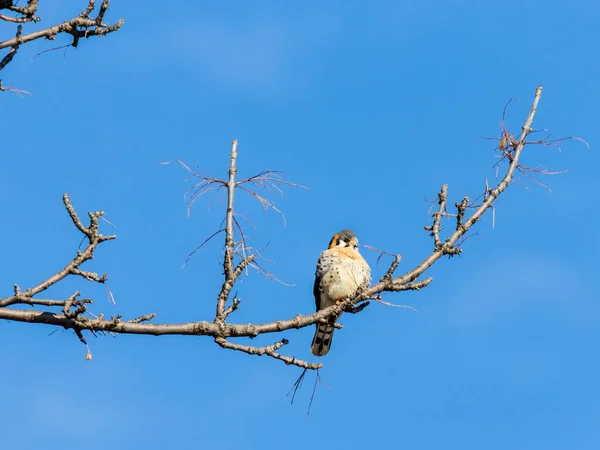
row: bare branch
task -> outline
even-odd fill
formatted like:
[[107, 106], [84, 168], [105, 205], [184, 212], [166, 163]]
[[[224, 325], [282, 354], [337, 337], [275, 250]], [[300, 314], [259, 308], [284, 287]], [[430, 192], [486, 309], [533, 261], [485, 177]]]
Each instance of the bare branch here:
[[152, 320], [157, 315], [154, 313], [150, 313], [152, 314], [147, 314], [128, 321], [130, 323], [140, 323]]
[[432, 213], [434, 219], [431, 236], [433, 237], [435, 246], [436, 249], [441, 247], [442, 244], [439, 237], [440, 231], [440, 224], [442, 216], [446, 213], [446, 207], [448, 192], [448, 185], [444, 184], [438, 196], [439, 209], [437, 213]]
[[26, 303], [36, 295], [62, 280], [69, 275], [76, 275], [81, 276], [91, 281], [102, 283], [106, 280], [106, 275], [99, 276], [94, 273], [82, 271], [78, 268], [86, 261], [93, 258], [93, 253], [100, 242], [115, 239], [117, 236], [104, 236], [98, 232], [98, 220], [103, 214], [102, 210], [94, 213], [89, 213], [90, 221], [90, 226], [86, 228], [82, 223], [71, 204], [68, 195], [64, 193], [63, 201], [68, 212], [76, 227], [87, 236], [89, 243], [83, 252], [77, 252], [77, 255], [60, 271], [33, 287], [29, 288], [22, 292], [15, 293], [15, 295], [0, 300], [0, 308], [19, 303]]
[[0, 70], [4, 69], [5, 66], [12, 61], [13, 58], [16, 54], [18, 50], [20, 45], [20, 41], [22, 30], [22, 25], [17, 26], [17, 31], [15, 39], [15, 43], [11, 46], [11, 50], [6, 54], [0, 62]]
[[[237, 154], [237, 140], [232, 140], [232, 146], [230, 154], [229, 177], [227, 184], [227, 203], [225, 233], [225, 251], [223, 263], [225, 278], [221, 291], [218, 297], [215, 321], [223, 321], [225, 317], [225, 304], [237, 277], [250, 261], [244, 259], [240, 265], [234, 270], [233, 265], [234, 243], [233, 235], [234, 233], [233, 219], [234, 213], [234, 193], [236, 185], [235, 181], [235, 177], [237, 170], [236, 166]], [[238, 272], [238, 268], [243, 265], [242, 269]]]
[[85, 227], [79, 218], [74, 209], [70, 201], [70, 199], [67, 193], [63, 193], [63, 202], [68, 213], [77, 229], [87, 236], [89, 237], [91, 232]]
[[[229, 161], [229, 178], [225, 181], [194, 173], [187, 165], [178, 160], [192, 175], [201, 179], [193, 188], [192, 200], [201, 195], [208, 189], [226, 187], [227, 206], [223, 228], [213, 235], [225, 231], [225, 248], [223, 260], [223, 283], [217, 298], [215, 319], [211, 322], [202, 321], [170, 324], [159, 324], [150, 322], [155, 316], [154, 312], [129, 320], [121, 320], [121, 315], [105, 320], [103, 314], [96, 316], [86, 311], [91, 299], [79, 299], [79, 292], [64, 300], [40, 300], [33, 297], [70, 275], [81, 276], [91, 281], [103, 283], [107, 276], [81, 270], [80, 266], [91, 257], [100, 243], [116, 237], [100, 235], [98, 223], [104, 212], [89, 213], [89, 226], [84, 225], [72, 206], [66, 193], [63, 199], [65, 207], [75, 226], [88, 240], [88, 246], [61, 270], [37, 285], [24, 291], [15, 285], [13, 295], [0, 300], [0, 319], [51, 325], [73, 330], [85, 344], [83, 332], [155, 335], [176, 335], [211, 336], [220, 347], [256, 355], [267, 355], [288, 364], [311, 370], [318, 370], [322, 365], [279, 354], [280, 349], [289, 342], [284, 338], [269, 346], [258, 347], [230, 342], [231, 338], [242, 337], [253, 338], [259, 335], [306, 327], [319, 323], [329, 323], [343, 311], [354, 313], [361, 312], [372, 299], [388, 306], [412, 308], [387, 302], [381, 299], [380, 293], [423, 289], [433, 281], [431, 277], [419, 280], [425, 271], [444, 255], [450, 256], [458, 254], [466, 233], [482, 216], [512, 181], [516, 171], [528, 169], [518, 163], [529, 133], [542, 91], [541, 85], [536, 90], [532, 107], [519, 136], [515, 138], [503, 129], [500, 150], [508, 165], [503, 179], [493, 188], [487, 185], [480, 205], [470, 205], [468, 195], [456, 204], [456, 228], [445, 240], [442, 236], [441, 217], [454, 216], [446, 212], [448, 197], [448, 185], [443, 185], [438, 196], [438, 211], [433, 213], [433, 224], [430, 229], [435, 245], [433, 251], [424, 260], [403, 275], [393, 278], [401, 260], [400, 255], [380, 251], [380, 257], [385, 254], [394, 256], [394, 260], [378, 283], [371, 286], [362, 286], [351, 296], [342, 302], [308, 315], [299, 314], [290, 319], [265, 323], [233, 324], [225, 321], [241, 304], [236, 292], [230, 305], [226, 307], [235, 283], [247, 267], [257, 266], [256, 259], [260, 257], [260, 252], [249, 246], [234, 212], [234, 195], [236, 187], [248, 191], [244, 185], [266, 186], [270, 183], [284, 182], [273, 172], [265, 171], [236, 183], [237, 165], [237, 141], [233, 140]], [[14, 309], [19, 304], [31, 306], [37, 305], [62, 308], [61, 313]]]
[[[22, 24], [29, 22], [38, 22], [42, 19], [34, 15], [37, 11], [38, 0], [29, 0], [26, 7], [13, 6], [12, 1], [0, 0], [0, 9], [7, 9], [20, 15], [22, 17], [12, 17], [0, 13], [0, 20], [19, 24], [14, 38], [0, 42], [0, 49], [8, 48], [12, 49], [0, 60], [0, 71], [12, 61], [21, 45], [43, 38], [53, 41], [58, 34], [70, 34], [73, 39], [69, 46], [77, 47], [80, 39], [95, 36], [103, 36], [118, 30], [124, 24], [123, 19], [113, 25], [109, 25], [103, 22], [105, 14], [109, 6], [110, 0], [103, 0], [95, 18], [90, 16], [96, 6], [95, 0], [88, 0], [88, 4], [84, 11], [77, 16], [62, 23], [24, 35], [22, 33]], [[11, 91], [20, 94], [30, 94], [26, 91], [3, 86], [0, 81], [0, 91]]]
[[393, 261], [385, 275], [380, 279], [380, 282], [389, 282], [391, 281], [394, 274], [401, 261], [401, 255], [396, 255], [394, 261]]
[[[489, 195], [468, 219], [461, 224], [449, 238], [420, 264], [414, 269], [403, 276], [393, 280], [393, 287], [399, 287], [415, 280], [442, 256], [449, 254], [456, 250], [453, 246], [481, 217], [492, 205], [498, 196], [507, 188], [511, 181], [518, 164], [521, 154], [525, 145], [525, 140], [529, 132], [531, 132], [531, 125], [537, 109], [542, 90], [540, 85], [536, 90], [532, 107], [528, 116], [522, 128], [522, 132], [518, 140], [514, 146], [514, 150], [511, 155], [509, 167], [504, 177], [494, 189], [489, 190]], [[372, 296], [381, 291], [378, 284], [370, 288], [367, 292]]]
[[97, 273], [85, 271], [76, 268], [72, 268], [70, 271], [71, 274], [80, 276], [88, 280], [89, 281], [94, 281], [100, 283], [104, 283], [107, 277], [107, 274], [99, 275]]
[[465, 196], [461, 202], [459, 203], [455, 203], [458, 212], [457, 215], [457, 222], [456, 229], [457, 231], [463, 227], [463, 219], [466, 211], [469, 204], [469, 196]]
[[233, 234], [234, 194], [236, 185], [235, 180], [235, 176], [237, 172], [236, 164], [237, 156], [237, 140], [233, 140], [230, 155], [229, 178], [227, 185], [227, 202], [225, 235], [225, 256], [223, 265], [225, 274], [228, 279], [233, 279], [233, 249], [234, 243]]
[[262, 347], [254, 347], [232, 343], [222, 338], [215, 338], [215, 342], [223, 348], [240, 351], [253, 355], [261, 356], [265, 354], [274, 358], [282, 361], [288, 365], [294, 365], [305, 369], [316, 370], [322, 367], [323, 365], [319, 363], [311, 363], [292, 357], [282, 355], [276, 352], [280, 348], [288, 344], [288, 340], [284, 339], [270, 346]]
[[[70, 34], [73, 38], [72, 46], [76, 47], [80, 38], [88, 38], [94, 36], [102, 36], [118, 30], [124, 23], [122, 19], [113, 25], [107, 25], [98, 20], [98, 18], [92, 19], [87, 17], [86, 13], [87, 9], [82, 14], [70, 20], [54, 26], [19, 37], [0, 42], [0, 49], [22, 44], [42, 38], [54, 40], [56, 35], [63, 33]], [[94, 0], [89, 0], [90, 5], [94, 4]]]
[[232, 304], [224, 311], [224, 315], [225, 319], [227, 317], [236, 310], [238, 309], [241, 302], [241, 301], [236, 294], [232, 300]]
[[7, 16], [0, 14], [0, 18], [8, 22], [19, 23], [23, 23], [31, 21], [37, 22], [41, 19], [38, 17], [34, 17], [37, 10], [38, 0], [29, 0], [26, 7], [20, 7], [12, 5], [12, 0], [3, 0], [0, 4], [0, 9], [4, 8], [22, 15], [23, 17], [16, 18]]

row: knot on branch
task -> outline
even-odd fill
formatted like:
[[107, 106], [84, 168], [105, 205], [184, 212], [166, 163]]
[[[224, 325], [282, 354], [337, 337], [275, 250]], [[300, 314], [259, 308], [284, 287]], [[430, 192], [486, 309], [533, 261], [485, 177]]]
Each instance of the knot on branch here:
[[459, 255], [463, 252], [461, 248], [454, 247], [447, 242], [440, 246], [440, 250], [441, 249], [443, 254], [451, 257], [454, 256]]
[[[87, 312], [87, 308], [86, 304], [90, 304], [93, 303], [93, 300], [85, 298], [86, 299], [77, 300], [81, 293], [77, 291], [71, 296], [64, 301], [63, 312], [64, 316], [73, 321], [77, 322], [88, 319], [79, 317], [86, 312]], [[72, 308], [76, 308], [73, 311]]]
[[117, 314], [116, 316], [112, 317], [111, 316], [110, 323], [114, 326], [115, 326], [121, 323], [121, 318], [122, 318], [121, 314]]

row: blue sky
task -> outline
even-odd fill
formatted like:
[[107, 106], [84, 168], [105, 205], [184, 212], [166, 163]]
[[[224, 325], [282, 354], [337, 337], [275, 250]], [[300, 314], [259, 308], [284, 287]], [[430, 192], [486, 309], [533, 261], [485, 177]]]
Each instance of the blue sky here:
[[[172, 448], [183, 446], [226, 449], [325, 446], [332, 448], [491, 449], [586, 449], [600, 446], [600, 417], [597, 261], [600, 243], [595, 227], [599, 218], [597, 109], [600, 73], [597, 52], [599, 5], [592, 1], [446, 2], [338, 2], [191, 3], [177, 10], [149, 0], [145, 6], [113, 0], [107, 21], [126, 20], [118, 34], [81, 43], [78, 49], [34, 55], [67, 39], [24, 46], [2, 74], [3, 84], [33, 92], [24, 98], [5, 92], [0, 103], [3, 137], [0, 176], [4, 220], [0, 221], [0, 296], [9, 295], [15, 282], [25, 288], [52, 274], [73, 256], [81, 239], [62, 208], [61, 195], [67, 191], [79, 213], [102, 208], [119, 238], [102, 246], [87, 269], [107, 273], [117, 306], [109, 304], [105, 288], [77, 280], [63, 283], [47, 294], [60, 299], [77, 289], [96, 299], [95, 312], [128, 317], [156, 311], [158, 322], [211, 320], [220, 283], [220, 243], [209, 244], [182, 270], [186, 255], [211, 234], [222, 218], [222, 204], [199, 203], [186, 218], [184, 170], [158, 164], [177, 157], [216, 176], [225, 176], [231, 139], [239, 139], [239, 173], [249, 175], [266, 168], [287, 171], [287, 179], [309, 186], [309, 191], [289, 188], [275, 204], [286, 213], [287, 224], [248, 198], [238, 197], [238, 209], [257, 226], [247, 231], [255, 247], [269, 246], [265, 256], [275, 261], [266, 267], [294, 287], [281, 286], [253, 273], [237, 288], [243, 304], [231, 319], [240, 323], [288, 318], [313, 311], [312, 286], [316, 257], [340, 228], [354, 229], [361, 242], [402, 254], [404, 272], [427, 255], [433, 245], [425, 230], [429, 203], [446, 182], [452, 201], [482, 193], [486, 179], [494, 180], [494, 144], [477, 136], [498, 136], [502, 109], [510, 97], [520, 99], [508, 111], [507, 126], [517, 133], [539, 83], [545, 87], [534, 127], [549, 129], [554, 137], [580, 135], [592, 148], [568, 141], [561, 148], [527, 147], [523, 162], [570, 172], [545, 179], [554, 195], [534, 184], [512, 186], [496, 205], [495, 228], [489, 215], [477, 225], [462, 257], [441, 261], [429, 271], [435, 281], [423, 291], [385, 297], [388, 301], [415, 306], [419, 312], [374, 304], [357, 316], [345, 316], [323, 370], [309, 418], [305, 417], [315, 376], [308, 377], [293, 406], [285, 395], [301, 371], [272, 360], [221, 350], [209, 338], [128, 336], [89, 338], [94, 360], [85, 361], [85, 349], [71, 332], [7, 322], [0, 323], [0, 365], [5, 383], [0, 409], [6, 449], [52, 449], [84, 443], [87, 449]], [[41, 2], [42, 27], [70, 18], [82, 2]], [[290, 341], [285, 353], [309, 359], [313, 328], [283, 333]], [[386, 271], [375, 253], [364, 251], [376, 276]], [[273, 335], [256, 339], [257, 344], [273, 343]]]

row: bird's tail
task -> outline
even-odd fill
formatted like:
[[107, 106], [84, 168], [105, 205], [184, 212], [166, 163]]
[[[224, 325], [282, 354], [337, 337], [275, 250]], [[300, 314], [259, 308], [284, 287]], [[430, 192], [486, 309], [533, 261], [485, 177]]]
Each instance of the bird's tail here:
[[331, 324], [317, 324], [317, 328], [312, 342], [311, 351], [313, 355], [318, 356], [324, 356], [329, 352], [333, 335], [334, 330], [334, 326]]

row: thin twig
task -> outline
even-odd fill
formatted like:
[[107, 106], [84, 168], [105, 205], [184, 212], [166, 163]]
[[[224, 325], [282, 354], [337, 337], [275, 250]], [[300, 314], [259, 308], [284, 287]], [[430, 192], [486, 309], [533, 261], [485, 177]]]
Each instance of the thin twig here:
[[448, 194], [448, 185], [444, 184], [438, 196], [438, 201], [439, 207], [438, 212], [432, 213], [434, 219], [431, 234], [434, 240], [434, 244], [436, 249], [440, 248], [442, 244], [439, 236], [441, 227], [440, 224], [442, 216], [446, 213], [446, 206]]
[[215, 338], [215, 342], [222, 347], [229, 349], [243, 352], [248, 354], [261, 356], [265, 354], [284, 362], [288, 365], [292, 365], [311, 370], [316, 370], [322, 367], [323, 365], [319, 363], [311, 363], [292, 357], [281, 355], [276, 351], [288, 343], [287, 339], [283, 339], [270, 346], [260, 347], [255, 347], [238, 344], [230, 342], [223, 338], [219, 337]]

